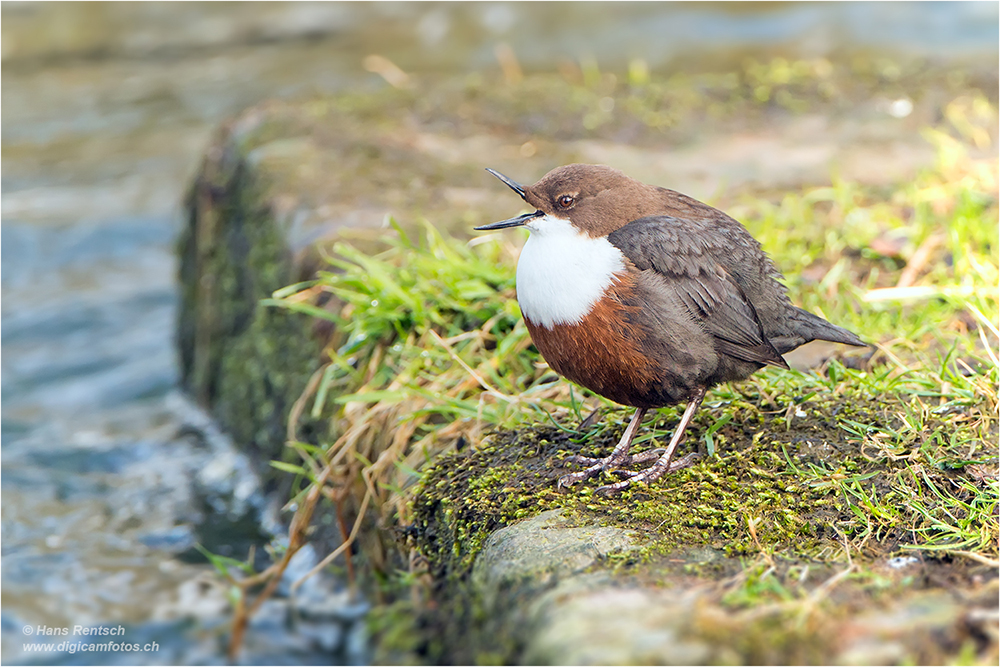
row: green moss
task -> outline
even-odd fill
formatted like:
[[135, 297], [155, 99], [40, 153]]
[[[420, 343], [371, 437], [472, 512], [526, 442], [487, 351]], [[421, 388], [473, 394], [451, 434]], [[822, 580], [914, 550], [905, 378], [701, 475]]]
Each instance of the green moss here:
[[[204, 405], [211, 406], [216, 417], [235, 440], [257, 452], [265, 460], [284, 457], [288, 415], [293, 404], [320, 363], [321, 342], [312, 333], [314, 322], [299, 314], [267, 308], [260, 302], [295, 278], [296, 268], [283, 231], [273, 223], [269, 185], [234, 154], [223, 154], [216, 163], [208, 164], [189, 195], [190, 220], [179, 242], [182, 295], [179, 330], [183, 383]], [[321, 422], [303, 420], [301, 433], [310, 440], [323, 431]]]
[[[414, 522], [427, 539], [421, 541], [421, 551], [447, 572], [462, 573], [471, 563], [486, 537], [498, 528], [544, 510], [558, 508], [646, 534], [649, 540], [641, 552], [646, 559], [698, 545], [710, 546], [731, 557], [780, 552], [787, 558], [821, 558], [824, 552], [837, 551], [842, 538], [865, 538], [865, 551], [874, 557], [898, 549], [905, 534], [923, 536], [909, 543], [916, 547], [946, 543], [957, 549], [973, 545], [952, 538], [974, 539], [997, 502], [988, 488], [963, 490], [961, 469], [922, 466], [916, 479], [913, 460], [874, 457], [835, 420], [806, 418], [786, 429], [783, 418], [772, 416], [753, 437], [745, 437], [738, 417], [723, 431], [735, 447], [668, 476], [650, 486], [640, 486], [611, 499], [595, 495], [587, 488], [557, 493], [554, 481], [568, 470], [561, 461], [571, 454], [606, 455], [616, 435], [609, 431], [578, 438], [550, 426], [494, 433], [483, 447], [445, 457], [426, 471], [414, 497]], [[890, 405], [847, 395], [813, 407], [820, 414], [840, 413], [847, 419], [878, 427]], [[976, 515], [950, 525], [936, 524], [930, 518], [967, 505]], [[706, 410], [695, 420], [695, 433], [719, 417]], [[653, 431], [650, 443], [670, 437], [661, 421]], [[946, 416], [923, 425], [930, 430], [950, 428]], [[977, 539], [975, 548], [989, 548]], [[937, 512], [921, 505], [929, 501]], [[957, 437], [976, 435], [967, 431]]]
[[[946, 528], [927, 524], [928, 511], [920, 506], [935, 497], [940, 517], [960, 506], [980, 503], [978, 518], [964, 517], [995, 537], [996, 488], [959, 490], [971, 480], [952, 470], [924, 470], [927, 487], [908, 484], [914, 462], [873, 457], [834, 418], [794, 420], [786, 431], [783, 417], [766, 416], [758, 437], [743, 438], [739, 421], [731, 420], [727, 440], [735, 446], [659, 481], [612, 498], [596, 496], [588, 488], [556, 493], [554, 480], [566, 471], [560, 463], [569, 453], [608, 454], [623, 424], [578, 436], [550, 426], [496, 432], [481, 447], [443, 457], [425, 472], [412, 502], [417, 547], [428, 559], [449, 605], [435, 613], [434, 631], [462, 638], [458, 646], [490, 647], [492, 639], [466, 605], [479, 604], [476, 592], [468, 587], [467, 574], [491, 532], [543, 510], [558, 508], [579, 520], [627, 528], [640, 537], [639, 549], [610, 556], [597, 567], [612, 568], [622, 582], [676, 586], [679, 580], [715, 586], [729, 577], [734, 583], [718, 591], [718, 604], [736, 611], [774, 604], [786, 605], [785, 610], [738, 623], [739, 629], [725, 643], [737, 662], [822, 663], [836, 641], [814, 624], [801, 623], [817, 587], [844, 568], [847, 551], [861, 567], [842, 585], [835, 605], [827, 604], [823, 616], [869, 607], [875, 595], [896, 597], [928, 584], [888, 578], [866, 568], [907, 546], [934, 549], [941, 539], [954, 547], [961, 520]], [[848, 413], [850, 419], [878, 425], [893, 405], [848, 395], [810, 406], [817, 414]], [[702, 623], [696, 634], [711, 643], [733, 633], [735, 624]], [[983, 569], [959, 561], [948, 567], [951, 575], [969, 584]], [[718, 419], [706, 409], [692, 428], [695, 432]], [[660, 420], [647, 447], [670, 435]], [[813, 446], [820, 443], [838, 453], [833, 460]], [[946, 416], [924, 426], [945, 429]], [[978, 542], [977, 549], [993, 548]]]

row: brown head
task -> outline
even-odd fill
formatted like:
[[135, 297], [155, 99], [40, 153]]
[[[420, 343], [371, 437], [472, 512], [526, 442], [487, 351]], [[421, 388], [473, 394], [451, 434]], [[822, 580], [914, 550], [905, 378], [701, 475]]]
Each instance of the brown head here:
[[555, 168], [532, 186], [523, 186], [492, 169], [487, 170], [505, 183], [528, 203], [536, 208], [536, 212], [475, 228], [479, 230], [491, 230], [523, 225], [536, 218], [548, 215], [568, 220], [577, 228], [592, 237], [605, 236], [635, 219], [647, 216], [666, 213], [668, 209], [665, 198], [675, 193], [639, 182], [612, 168], [604, 165], [572, 164]]

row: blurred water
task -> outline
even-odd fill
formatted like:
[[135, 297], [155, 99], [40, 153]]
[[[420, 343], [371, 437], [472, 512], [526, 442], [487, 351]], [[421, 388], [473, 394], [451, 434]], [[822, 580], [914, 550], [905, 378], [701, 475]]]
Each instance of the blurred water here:
[[[0, 258], [2, 341], [2, 656], [5, 662], [222, 662], [226, 597], [206, 566], [180, 558], [219, 517], [257, 526], [217, 542], [237, 558], [276, 527], [273, 506], [257, 492], [251, 468], [178, 391], [173, 335], [176, 300], [173, 244], [181, 219], [179, 203], [214, 126], [226, 116], [265, 97], [385, 85], [359, 65], [370, 52], [384, 54], [407, 71], [463, 72], [496, 68], [494, 49], [499, 40], [509, 43], [526, 69], [552, 69], [560, 58], [594, 57], [605, 69], [623, 68], [631, 57], [644, 57], [653, 69], [709, 67], [714, 60], [753, 49], [819, 55], [847, 48], [890, 49], [926, 58], [974, 58], [997, 55], [997, 3], [792, 3], [780, 4], [540, 3], [408, 4], [250, 3], [83, 3], [3, 3], [2, 219]], [[350, 613], [315, 636], [282, 635], [282, 608], [272, 607], [258, 622], [271, 651], [251, 648], [247, 661], [359, 661], [364, 638]], [[156, 636], [161, 651], [127, 655], [36, 656], [21, 651], [24, 625], [60, 627], [120, 622], [129, 623], [130, 641]], [[323, 599], [346, 604], [332, 588]]]

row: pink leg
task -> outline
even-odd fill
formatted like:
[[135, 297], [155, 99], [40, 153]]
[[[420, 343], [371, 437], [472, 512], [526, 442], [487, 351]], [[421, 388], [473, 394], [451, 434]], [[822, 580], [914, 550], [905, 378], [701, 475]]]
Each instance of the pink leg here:
[[[639, 463], [646, 463], [658, 460], [665, 451], [665, 448], [656, 448], [656, 449], [634, 454], [627, 455], [621, 462], [621, 466], [628, 466]], [[580, 455], [575, 455], [566, 459], [565, 462], [575, 464], [589, 466], [605, 460], [601, 458], [588, 457]]]
[[[696, 452], [692, 452], [683, 457], [671, 461], [669, 468], [664, 474], [676, 471], [693, 465], [701, 456]], [[643, 473], [644, 471], [629, 470], [624, 468], [620, 468], [609, 472], [621, 478], [633, 478]], [[651, 450], [659, 453], [656, 457], [648, 457], [651, 458], [658, 458], [665, 450], [663, 447], [656, 450]]]
[[[684, 432], [704, 398], [707, 389], [702, 388], [698, 390], [686, 408], [671, 440], [665, 452], [653, 466], [645, 470], [629, 476], [625, 480], [598, 488], [597, 492], [604, 495], [609, 495], [621, 492], [636, 482], [652, 482], [668, 472], [684, 466], [672, 466], [671, 461], [677, 448], [684, 438]], [[676, 462], [690, 466], [690, 455]]]
[[562, 476], [558, 482], [558, 487], [570, 486], [590, 478], [605, 470], [613, 470], [618, 468], [628, 459], [628, 450], [642, 420], [647, 411], [647, 408], [638, 408], [620, 440], [608, 457], [601, 459], [591, 459], [587, 457], [581, 457], [582, 461], [573, 456], [568, 462], [587, 462], [594, 461], [593, 464], [581, 471]]

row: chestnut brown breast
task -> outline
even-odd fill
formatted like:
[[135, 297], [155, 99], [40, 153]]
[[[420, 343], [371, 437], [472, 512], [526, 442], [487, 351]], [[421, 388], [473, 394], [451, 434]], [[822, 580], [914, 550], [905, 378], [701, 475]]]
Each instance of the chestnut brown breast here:
[[615, 402], [638, 407], [658, 407], [665, 404], [658, 391], [661, 381], [658, 365], [642, 353], [642, 333], [634, 322], [640, 306], [627, 305], [629, 293], [634, 290], [634, 276], [625, 273], [617, 279], [579, 324], [556, 324], [551, 327], [539, 326], [525, 316], [525, 321], [534, 343], [553, 370], [571, 380]]

